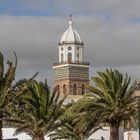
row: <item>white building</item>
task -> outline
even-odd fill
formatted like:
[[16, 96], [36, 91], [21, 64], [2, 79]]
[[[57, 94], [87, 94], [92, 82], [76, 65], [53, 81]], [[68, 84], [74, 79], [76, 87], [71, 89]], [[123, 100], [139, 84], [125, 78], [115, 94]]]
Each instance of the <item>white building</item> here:
[[[3, 139], [6, 139], [11, 140], [15, 138], [17, 138], [19, 140], [31, 140], [31, 138], [27, 135], [24, 133], [21, 134], [16, 136], [13, 136], [14, 132], [14, 129], [12, 128], [3, 128]], [[109, 138], [110, 132], [108, 127], [104, 127], [103, 130], [99, 130], [96, 132], [90, 137], [89, 138], [88, 140], [109, 140]], [[138, 131], [133, 131], [125, 132], [124, 134], [123, 129], [120, 129], [119, 140], [138, 140]], [[49, 139], [46, 135], [45, 140], [50, 140], [50, 137]], [[130, 139], [128, 139], [128, 136], [130, 136]]]

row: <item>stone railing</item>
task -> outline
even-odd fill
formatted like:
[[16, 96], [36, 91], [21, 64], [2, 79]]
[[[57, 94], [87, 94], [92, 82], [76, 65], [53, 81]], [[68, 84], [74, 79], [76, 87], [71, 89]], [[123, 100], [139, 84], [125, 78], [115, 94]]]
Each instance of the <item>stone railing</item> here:
[[53, 66], [66, 64], [71, 64], [84, 65], [89, 65], [91, 63], [87, 62], [79, 61], [73, 61], [69, 62], [67, 61], [63, 61], [65, 62], [60, 62], [52, 64], [55, 65]]

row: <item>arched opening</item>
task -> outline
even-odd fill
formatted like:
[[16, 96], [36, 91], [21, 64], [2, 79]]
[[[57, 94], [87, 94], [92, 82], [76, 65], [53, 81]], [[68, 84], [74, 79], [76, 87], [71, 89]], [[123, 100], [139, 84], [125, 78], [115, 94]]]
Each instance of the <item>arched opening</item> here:
[[56, 87], [57, 92], [60, 93], [60, 86], [58, 84]]
[[83, 83], [82, 88], [82, 95], [85, 94], [85, 85]]
[[66, 85], [64, 83], [63, 88], [63, 94], [66, 94]]
[[77, 93], [77, 85], [75, 83], [73, 86], [73, 95], [76, 95]]
[[69, 52], [68, 55], [68, 62], [71, 63], [72, 61], [72, 53]]
[[61, 54], [61, 62], [65, 61], [64, 60], [63, 57], [64, 57], [62, 52]]
[[70, 45], [68, 48], [68, 50], [71, 50], [72, 49]]
[[77, 60], [79, 63], [79, 53], [77, 53]]

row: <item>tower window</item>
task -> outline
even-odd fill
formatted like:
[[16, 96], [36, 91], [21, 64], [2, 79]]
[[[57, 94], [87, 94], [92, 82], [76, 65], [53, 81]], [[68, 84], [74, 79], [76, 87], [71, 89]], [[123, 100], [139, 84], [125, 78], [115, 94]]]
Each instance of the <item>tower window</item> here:
[[63, 47], [61, 47], [61, 51], [63, 51]]
[[73, 95], [76, 95], [77, 93], [77, 85], [75, 83], [73, 86]]
[[61, 62], [65, 61], [63, 59], [63, 53], [61, 53]]
[[86, 86], [82, 85], [82, 95], [85, 94], [85, 87]]
[[72, 62], [72, 53], [68, 53], [68, 61], [69, 63]]
[[69, 50], [73, 49], [69, 46], [68, 49]]
[[66, 94], [66, 85], [64, 83], [63, 88], [63, 94]]
[[77, 61], [79, 61], [79, 53], [77, 53]]
[[57, 92], [60, 93], [60, 86], [58, 84], [56, 87]]
[[79, 50], [79, 47], [77, 47], [77, 50]]

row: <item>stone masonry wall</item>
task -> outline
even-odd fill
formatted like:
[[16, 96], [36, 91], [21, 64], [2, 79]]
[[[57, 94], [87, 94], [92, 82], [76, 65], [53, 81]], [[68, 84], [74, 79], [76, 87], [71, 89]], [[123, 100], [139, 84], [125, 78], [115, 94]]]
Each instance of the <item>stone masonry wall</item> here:
[[[60, 92], [60, 94], [66, 94], [77, 95], [81, 95], [85, 93], [86, 91], [86, 87], [85, 89], [86, 84], [90, 83], [87, 81], [78, 81], [64, 80], [58, 80], [60, 81], [55, 81], [55, 86], [57, 86]], [[74, 87], [75, 85], [75, 89]]]

